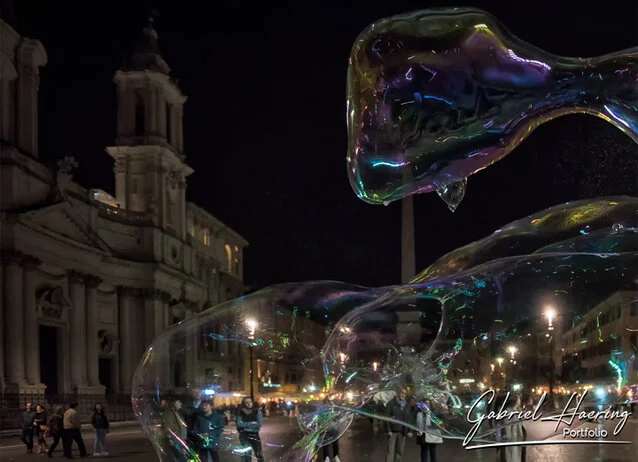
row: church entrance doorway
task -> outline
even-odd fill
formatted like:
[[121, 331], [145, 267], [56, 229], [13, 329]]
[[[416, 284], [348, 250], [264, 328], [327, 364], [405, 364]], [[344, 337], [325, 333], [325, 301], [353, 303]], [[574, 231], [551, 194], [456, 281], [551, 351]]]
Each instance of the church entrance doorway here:
[[99, 358], [99, 380], [100, 384], [106, 387], [106, 394], [113, 392], [113, 377], [112, 362], [112, 358]]
[[[59, 368], [58, 359], [58, 328], [46, 325], [39, 325], [39, 345], [40, 367], [40, 381], [47, 386], [46, 391], [46, 396], [58, 395], [58, 390], [59, 379], [58, 372]], [[27, 358], [27, 360], [34, 360], [34, 358]]]

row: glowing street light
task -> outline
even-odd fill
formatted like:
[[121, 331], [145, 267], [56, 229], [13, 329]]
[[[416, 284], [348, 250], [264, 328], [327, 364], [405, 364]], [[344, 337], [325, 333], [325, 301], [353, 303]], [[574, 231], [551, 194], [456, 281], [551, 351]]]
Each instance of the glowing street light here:
[[548, 328], [549, 330], [553, 330], [554, 328], [552, 323], [556, 316], [556, 312], [554, 308], [550, 306], [546, 306], [548, 307], [545, 307], [545, 317], [547, 318], [548, 324]]
[[518, 351], [518, 348], [512, 345], [507, 348], [508, 353], [511, 355], [511, 359], [514, 359], [515, 355]]
[[255, 335], [255, 333], [257, 326], [257, 322], [255, 319], [249, 318], [246, 320], [246, 324], [249, 329], [249, 331], [250, 339], [253, 340]]

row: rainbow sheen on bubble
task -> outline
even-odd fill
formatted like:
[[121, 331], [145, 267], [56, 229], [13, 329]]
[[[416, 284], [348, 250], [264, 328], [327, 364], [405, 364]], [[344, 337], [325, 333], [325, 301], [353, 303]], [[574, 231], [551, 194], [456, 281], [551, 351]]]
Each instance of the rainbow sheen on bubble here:
[[[248, 453], [231, 421], [213, 437], [190, 426], [166, 405], [179, 400], [195, 415], [198, 401], [210, 398], [221, 419], [223, 404], [249, 394], [246, 380], [251, 352], [255, 361], [256, 399], [298, 400], [293, 433], [285, 434], [273, 416], [265, 416], [261, 436], [265, 460], [312, 461], [318, 450], [355, 428], [374, 434], [366, 419], [398, 423], [414, 430], [414, 421], [392, 421], [384, 407], [400, 389], [406, 388], [418, 408], [431, 410], [432, 422], [445, 439], [472, 445], [499, 441], [498, 429], [486, 423], [477, 427], [472, 442], [466, 441], [475, 420], [493, 408], [477, 399], [484, 390], [494, 389], [501, 403], [505, 391], [519, 395], [523, 406], [535, 403], [553, 384], [554, 398], [542, 405], [543, 416], [557, 415], [571, 392], [580, 392], [594, 379], [606, 389], [592, 406], [617, 405], [627, 384], [638, 382], [638, 198], [622, 196], [592, 199], [559, 205], [501, 227], [491, 235], [446, 254], [405, 285], [371, 288], [331, 281], [277, 285], [203, 311], [167, 330], [150, 345], [134, 374], [132, 403], [136, 414], [161, 460], [199, 461], [202, 444], [216, 447], [221, 461], [234, 460]], [[349, 177], [358, 196], [371, 203], [386, 203], [419, 192], [436, 191], [453, 211], [466, 193], [467, 177], [507, 155], [539, 124], [566, 113], [581, 112], [605, 118], [637, 141], [636, 50], [587, 59], [553, 57], [513, 37], [494, 18], [478, 9], [427, 10], [377, 21], [361, 34], [353, 48], [348, 74]], [[525, 421], [529, 441], [556, 437], [551, 426]], [[587, 358], [609, 354], [606, 363], [592, 365]], [[608, 326], [621, 320], [626, 330], [619, 333]], [[530, 446], [530, 460], [542, 459]], [[229, 353], [240, 360], [229, 364]], [[290, 385], [299, 392], [283, 391]]]
[[604, 118], [638, 142], [638, 49], [634, 48], [594, 58], [569, 58], [549, 54], [516, 38], [490, 14], [476, 9], [456, 8], [427, 10], [385, 18], [372, 24], [359, 35], [353, 47], [349, 62], [347, 85], [347, 116], [349, 144], [347, 159], [348, 175], [354, 191], [364, 201], [375, 204], [388, 203], [412, 194], [437, 191], [453, 211], [464, 197], [468, 177], [506, 156], [540, 124], [565, 114], [585, 113]]
[[[199, 436], [179, 437], [161, 401], [201, 396], [204, 390], [215, 390], [216, 401], [229, 394], [229, 375], [220, 354], [226, 347], [241, 350], [245, 360], [251, 344], [259, 364], [297, 372], [300, 391], [296, 422], [304, 437], [290, 440], [275, 431], [276, 419], [266, 416], [262, 442], [266, 459], [310, 461], [320, 447], [340, 438], [353, 424], [365, 425], [363, 417], [389, 422], [383, 408], [399, 388], [407, 388], [420, 407], [430, 398], [433, 420], [445, 438], [462, 442], [473, 425], [467, 419], [485, 414], [485, 405], [469, 409], [484, 389], [519, 390], [524, 400], [538, 399], [537, 390], [547, 390], [547, 376], [537, 372], [546, 369], [548, 347], [546, 310], [549, 305], [554, 311], [555, 340], [562, 364], [555, 383], [556, 404], [566, 399], [560, 387], [577, 387], [576, 380], [587, 381], [590, 365], [573, 353], [585, 354], [588, 348], [609, 348], [609, 360], [617, 366], [599, 370], [597, 380], [606, 382], [611, 397], [629, 383], [638, 381], [638, 371], [635, 367], [636, 336], [627, 331], [620, 339], [605, 327], [610, 312], [620, 305], [624, 316], [630, 316], [628, 307], [638, 302], [638, 198], [614, 196], [559, 205], [503, 227], [491, 235], [442, 257], [408, 285], [371, 288], [326, 281], [274, 286], [199, 313], [195, 317], [168, 330], [151, 345], [135, 373], [133, 406], [162, 460], [196, 457]], [[224, 428], [219, 443], [220, 460], [234, 460], [244, 450], [231, 423]], [[496, 442], [495, 429], [487, 424], [480, 426], [471, 444]], [[553, 427], [526, 423], [527, 432], [539, 441], [554, 436]], [[543, 404], [544, 417], [563, 411]], [[175, 385], [175, 370], [183, 370], [182, 388]], [[414, 422], [400, 422], [412, 428]]]

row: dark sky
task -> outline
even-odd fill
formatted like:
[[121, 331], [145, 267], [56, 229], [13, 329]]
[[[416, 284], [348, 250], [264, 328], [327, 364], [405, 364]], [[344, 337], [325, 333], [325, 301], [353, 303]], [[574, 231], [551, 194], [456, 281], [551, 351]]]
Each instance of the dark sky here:
[[[75, 155], [81, 166], [76, 178], [82, 185], [114, 191], [112, 160], [103, 150], [115, 140], [115, 87], [111, 78], [139, 34], [152, 7], [160, 12], [156, 24], [162, 52], [188, 99], [185, 108], [185, 149], [188, 162], [195, 170], [188, 183], [187, 196], [246, 237], [251, 245], [246, 249], [245, 281], [254, 288], [274, 283], [328, 278], [377, 287], [400, 282], [400, 202], [386, 207], [369, 205], [358, 199], [350, 188], [345, 169], [346, 146], [345, 97], [347, 59], [354, 39], [366, 25], [383, 17], [429, 6], [456, 5], [460, 2], [354, 1], [307, 1], [284, 3], [258, 2], [130, 1], [52, 2], [48, 0], [24, 0], [18, 8], [22, 34], [40, 39], [48, 51], [49, 63], [42, 71], [40, 92], [41, 158], [52, 164], [63, 155]], [[556, 203], [603, 194], [638, 194], [636, 147], [627, 136], [601, 120], [585, 116], [568, 116], [542, 126], [506, 159], [469, 179], [467, 197], [454, 215], [434, 193], [416, 197], [417, 269], [423, 268], [443, 253], [482, 237], [503, 224]], [[548, 51], [565, 56], [594, 56], [637, 45], [638, 19], [633, 1], [591, 2], [558, 0], [528, 2], [466, 1], [461, 3], [491, 11], [518, 37]]]

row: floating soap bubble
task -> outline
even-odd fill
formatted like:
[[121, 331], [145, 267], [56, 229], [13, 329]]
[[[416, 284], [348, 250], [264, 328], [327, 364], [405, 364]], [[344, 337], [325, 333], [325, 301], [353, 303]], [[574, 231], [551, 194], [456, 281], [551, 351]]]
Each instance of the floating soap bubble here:
[[[638, 314], [638, 198], [614, 197], [562, 204], [503, 227], [490, 236], [443, 256], [407, 285], [370, 289], [328, 281], [276, 286], [202, 312], [165, 332], [152, 344], [135, 373], [133, 407], [162, 460], [195, 458], [203, 443], [218, 446], [220, 460], [232, 460], [244, 451], [233, 422], [210, 436], [191, 424], [201, 410], [197, 404], [209, 398], [220, 417], [225, 403], [249, 393], [246, 379], [250, 348], [254, 354], [257, 403], [273, 397], [297, 401], [299, 435], [281, 433], [273, 416], [266, 417], [262, 437], [266, 460], [309, 461], [321, 446], [331, 443], [355, 425], [358, 431], [369, 431], [367, 418], [391, 421], [384, 408], [399, 389], [406, 388], [422, 408], [428, 403], [434, 423], [445, 438], [463, 441], [475, 430], [469, 445], [495, 442], [497, 433], [494, 421], [481, 421], [507, 391], [513, 394], [506, 407], [515, 405], [518, 394], [527, 410], [539, 406], [543, 417], [561, 412], [573, 392], [593, 391], [580, 409], [626, 405], [625, 386], [638, 380], [635, 358], [638, 334], [625, 328]], [[555, 437], [553, 426], [524, 421], [530, 440]], [[275, 390], [284, 372], [295, 371], [297, 392]], [[491, 402], [480, 394], [491, 390], [498, 395]], [[169, 409], [177, 399], [184, 403], [182, 410]], [[397, 422], [413, 428], [413, 420]], [[554, 376], [549, 374], [553, 354]]]
[[[249, 450], [239, 437], [236, 426], [227, 422], [228, 406], [238, 404], [241, 398], [251, 394], [250, 384], [251, 356], [253, 375], [253, 392], [256, 404], [262, 406], [283, 402], [285, 409], [301, 408], [304, 403], [327, 398], [320, 352], [326, 338], [326, 334], [345, 313], [375, 297], [375, 290], [327, 281], [275, 286], [204, 311], [174, 326], [156, 339], [146, 352], [134, 375], [132, 400], [135, 413], [153, 443], [161, 460], [188, 460], [198, 458], [204, 448], [215, 448], [222, 460], [235, 459]], [[269, 460], [276, 460], [292, 448], [297, 439], [271, 431], [261, 438]], [[320, 444], [338, 438], [353, 419], [351, 418], [326, 425], [326, 433]], [[308, 421], [307, 431], [314, 431], [318, 427]], [[310, 379], [302, 388], [298, 385], [305, 376]], [[211, 408], [210, 415], [203, 416], [209, 404]]]
[[638, 142], [638, 53], [635, 48], [594, 58], [567, 58], [549, 54], [514, 37], [491, 14], [475, 9], [455, 8], [420, 11], [379, 20], [362, 32], [353, 46], [348, 68], [347, 111], [349, 145], [348, 156], [348, 173], [352, 187], [360, 198], [368, 202], [378, 204], [396, 200], [411, 194], [437, 191], [451, 208], [456, 207], [463, 195], [449, 203], [445, 190], [461, 190], [459, 182], [507, 155], [535, 128], [548, 120], [570, 113], [587, 113], [606, 119]]
[[[389, 421], [382, 407], [403, 387], [422, 403], [429, 398], [434, 418], [444, 437], [464, 440], [478, 421], [494, 408], [480, 394], [493, 390], [499, 401], [507, 391], [513, 394], [508, 403], [514, 406], [517, 394], [526, 410], [538, 406], [544, 418], [562, 412], [573, 392], [582, 394], [588, 387], [596, 386], [596, 394], [582, 403], [581, 410], [621, 409], [627, 403], [623, 386], [638, 381], [635, 352], [638, 347], [637, 334], [625, 329], [625, 318], [638, 317], [638, 198], [620, 197], [577, 202], [553, 208], [510, 224], [489, 237], [453, 252], [436, 262], [409, 285], [378, 290], [379, 297], [344, 316], [333, 331], [323, 350], [325, 366], [334, 394], [342, 393], [341, 408]], [[527, 421], [528, 440], [540, 440], [556, 436], [554, 426]], [[497, 434], [493, 420], [479, 425], [470, 444], [495, 442]], [[584, 235], [579, 231], [588, 225], [590, 232]], [[405, 426], [414, 427], [414, 422], [404, 421]], [[554, 361], [554, 376], [549, 374]]]

